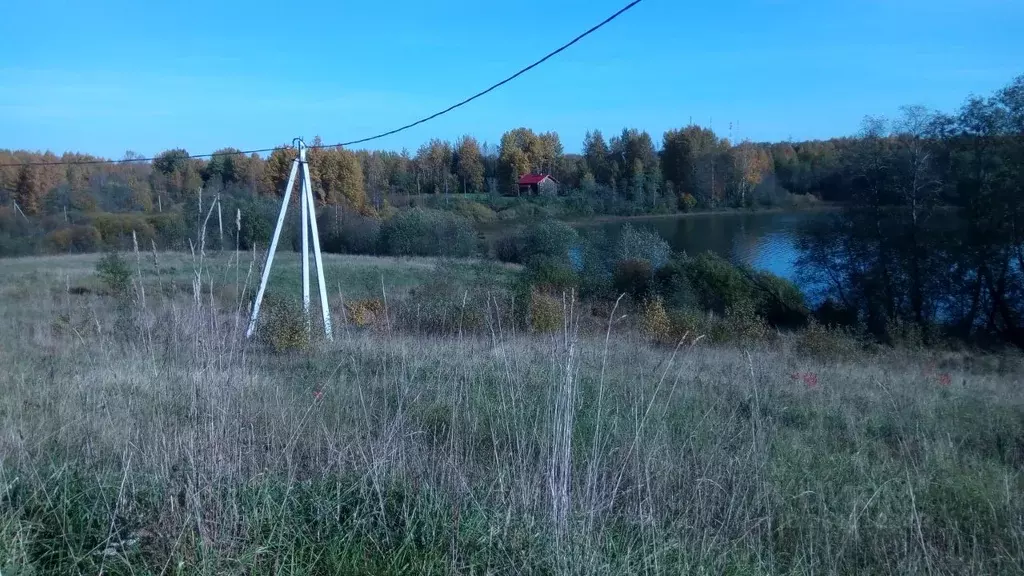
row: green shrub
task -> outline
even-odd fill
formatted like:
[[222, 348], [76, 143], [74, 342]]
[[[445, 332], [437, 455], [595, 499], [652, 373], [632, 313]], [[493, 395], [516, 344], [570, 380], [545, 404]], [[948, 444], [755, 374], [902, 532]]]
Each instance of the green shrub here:
[[810, 315], [803, 294], [795, 284], [788, 280], [767, 272], [757, 272], [752, 274], [756, 288], [754, 295], [757, 303], [757, 313], [773, 326], [792, 328], [801, 327], [806, 323]]
[[679, 199], [679, 207], [681, 211], [687, 212], [691, 212], [697, 208], [698, 202], [696, 198], [692, 194], [686, 193]]
[[276, 225], [276, 216], [273, 204], [255, 199], [244, 203], [238, 208], [241, 212], [241, 229], [237, 231], [239, 247], [243, 250], [251, 250], [255, 248], [267, 249], [271, 241], [273, 232]]
[[[147, 221], [154, 230], [156, 244], [163, 249], [172, 250], [187, 249], [190, 234], [183, 215], [178, 212], [165, 212], [167, 213], [151, 214], [146, 217]], [[151, 246], [142, 245], [139, 249], [147, 249]]]
[[127, 295], [131, 285], [131, 280], [132, 272], [129, 265], [119, 252], [115, 251], [110, 251], [99, 260], [96, 266], [96, 272], [100, 280], [104, 286], [112, 295], [120, 297]]
[[568, 260], [570, 250], [580, 245], [581, 241], [578, 232], [566, 223], [553, 220], [545, 220], [527, 226], [522, 232], [501, 239], [496, 248], [497, 257], [503, 261], [519, 263], [525, 263], [537, 256], [551, 257]]
[[758, 315], [753, 302], [746, 300], [741, 300], [726, 309], [724, 320], [713, 324], [710, 331], [712, 340], [719, 343], [728, 342], [750, 343], [770, 339], [774, 334], [764, 320]]
[[578, 289], [579, 281], [579, 276], [565, 260], [548, 256], [536, 256], [529, 261], [524, 270], [528, 276], [531, 286], [548, 291], [565, 292]]
[[119, 248], [126, 249], [132, 247], [132, 236], [134, 232], [140, 246], [148, 246], [156, 237], [156, 232], [154, 228], [149, 222], [146, 216], [141, 214], [119, 214], [99, 213], [91, 216], [91, 224], [100, 233], [104, 245], [110, 248]]
[[260, 323], [257, 335], [261, 342], [269, 346], [276, 352], [298, 351], [307, 349], [310, 345], [310, 332], [307, 328], [307, 322], [300, 303], [296, 300], [268, 293], [263, 302]]
[[643, 260], [628, 259], [617, 262], [613, 276], [613, 286], [617, 294], [626, 293], [637, 302], [641, 302], [649, 298], [654, 293], [654, 277], [650, 262]]
[[655, 269], [659, 268], [667, 263], [671, 254], [671, 249], [666, 241], [657, 234], [645, 228], [639, 228], [627, 223], [622, 228], [617, 241], [615, 251], [615, 261], [622, 261], [630, 260], [639, 261], [646, 261]]
[[383, 251], [390, 255], [436, 256], [465, 257], [474, 255], [478, 252], [477, 236], [468, 220], [461, 216], [448, 212], [419, 208], [415, 208], [397, 214], [383, 224], [381, 231], [381, 243]]
[[455, 212], [473, 222], [478, 223], [490, 223], [496, 221], [498, 217], [494, 210], [478, 202], [465, 200], [461, 200], [456, 203]]
[[725, 313], [727, 308], [734, 307], [743, 302], [750, 302], [754, 301], [753, 286], [749, 281], [732, 263], [713, 253], [707, 252], [685, 262], [685, 269], [688, 282], [693, 291], [695, 301], [700, 308], [713, 311], [721, 315]]
[[687, 273], [686, 257], [678, 253], [667, 263], [654, 273], [654, 292], [671, 308], [679, 309], [690, 308], [697, 306]]

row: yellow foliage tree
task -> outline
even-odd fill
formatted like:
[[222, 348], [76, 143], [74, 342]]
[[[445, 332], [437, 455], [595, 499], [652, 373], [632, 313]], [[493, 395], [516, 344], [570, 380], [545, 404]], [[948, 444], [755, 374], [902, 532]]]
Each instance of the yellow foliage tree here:
[[[290, 172], [291, 164], [297, 153], [295, 149], [289, 146], [285, 146], [274, 150], [267, 159], [259, 181], [260, 182], [259, 191], [262, 196], [283, 196], [283, 190]], [[297, 197], [292, 200], [297, 202]]]
[[342, 204], [363, 211], [367, 205], [367, 198], [364, 187], [364, 180], [361, 165], [355, 153], [340, 148], [318, 149], [315, 158], [315, 163], [311, 160], [310, 164], [311, 176], [315, 198], [322, 205], [327, 204], [331, 205]]

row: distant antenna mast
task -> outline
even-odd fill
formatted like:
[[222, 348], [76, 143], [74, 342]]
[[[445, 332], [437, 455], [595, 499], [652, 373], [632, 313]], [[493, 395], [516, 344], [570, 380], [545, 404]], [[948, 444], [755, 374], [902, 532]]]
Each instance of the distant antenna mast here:
[[306, 157], [307, 147], [301, 139], [297, 138], [292, 141], [298, 149], [298, 155], [293, 161], [272, 240], [266, 259], [246, 337], [251, 337], [255, 331], [261, 304], [269, 278], [274, 256], [283, 227], [293, 187], [297, 177], [301, 175], [300, 186], [300, 210], [302, 241], [302, 274], [303, 308], [308, 330], [310, 325], [309, 238], [312, 235], [314, 254], [325, 335], [328, 340], [333, 340], [333, 334], [323, 268], [322, 259], [309, 170]]

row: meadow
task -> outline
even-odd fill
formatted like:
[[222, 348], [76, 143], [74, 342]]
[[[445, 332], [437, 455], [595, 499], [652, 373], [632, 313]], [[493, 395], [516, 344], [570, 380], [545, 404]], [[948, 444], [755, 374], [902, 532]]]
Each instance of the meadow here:
[[[1013, 574], [1024, 572], [1024, 405], [1019, 357], [887, 348], [811, 355], [795, 333], [760, 342], [718, 342], [689, 333], [676, 345], [657, 344], [639, 330], [628, 305], [596, 309], [565, 296], [557, 329], [543, 334], [515, 323], [508, 289], [518, 268], [475, 260], [326, 256], [336, 339], [277, 337], [291, 329], [287, 307], [269, 312], [258, 339], [245, 340], [246, 300], [262, 264], [247, 253], [191, 254], [126, 254], [127, 275], [97, 275], [98, 255], [3, 260], [0, 267], [0, 575], [81, 574]], [[282, 253], [271, 281], [275, 296], [298, 293], [297, 257]], [[436, 287], [456, 312], [425, 323], [425, 305], [413, 304], [421, 287]]]

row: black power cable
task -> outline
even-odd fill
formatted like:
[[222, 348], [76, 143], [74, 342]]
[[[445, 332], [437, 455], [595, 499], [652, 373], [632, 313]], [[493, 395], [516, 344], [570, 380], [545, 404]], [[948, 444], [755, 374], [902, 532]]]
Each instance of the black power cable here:
[[[491, 86], [445, 109], [424, 118], [395, 129], [372, 136], [337, 144], [309, 146], [309, 148], [325, 148], [349, 146], [376, 140], [401, 132], [429, 121], [446, 114], [475, 100], [510, 82], [569, 48], [614, 20], [641, 2], [643, 0], [634, 0], [604, 20], [538, 60], [510, 76]], [[0, 167], [13, 166], [79, 165], [118, 164], [137, 162], [153, 162], [155, 158], [137, 158], [124, 160], [46, 161], [0, 164]], [[233, 155], [249, 155], [255, 153], [265, 153], [287, 148], [286, 146], [224, 153], [199, 154], [186, 156], [189, 159], [199, 159]]]

